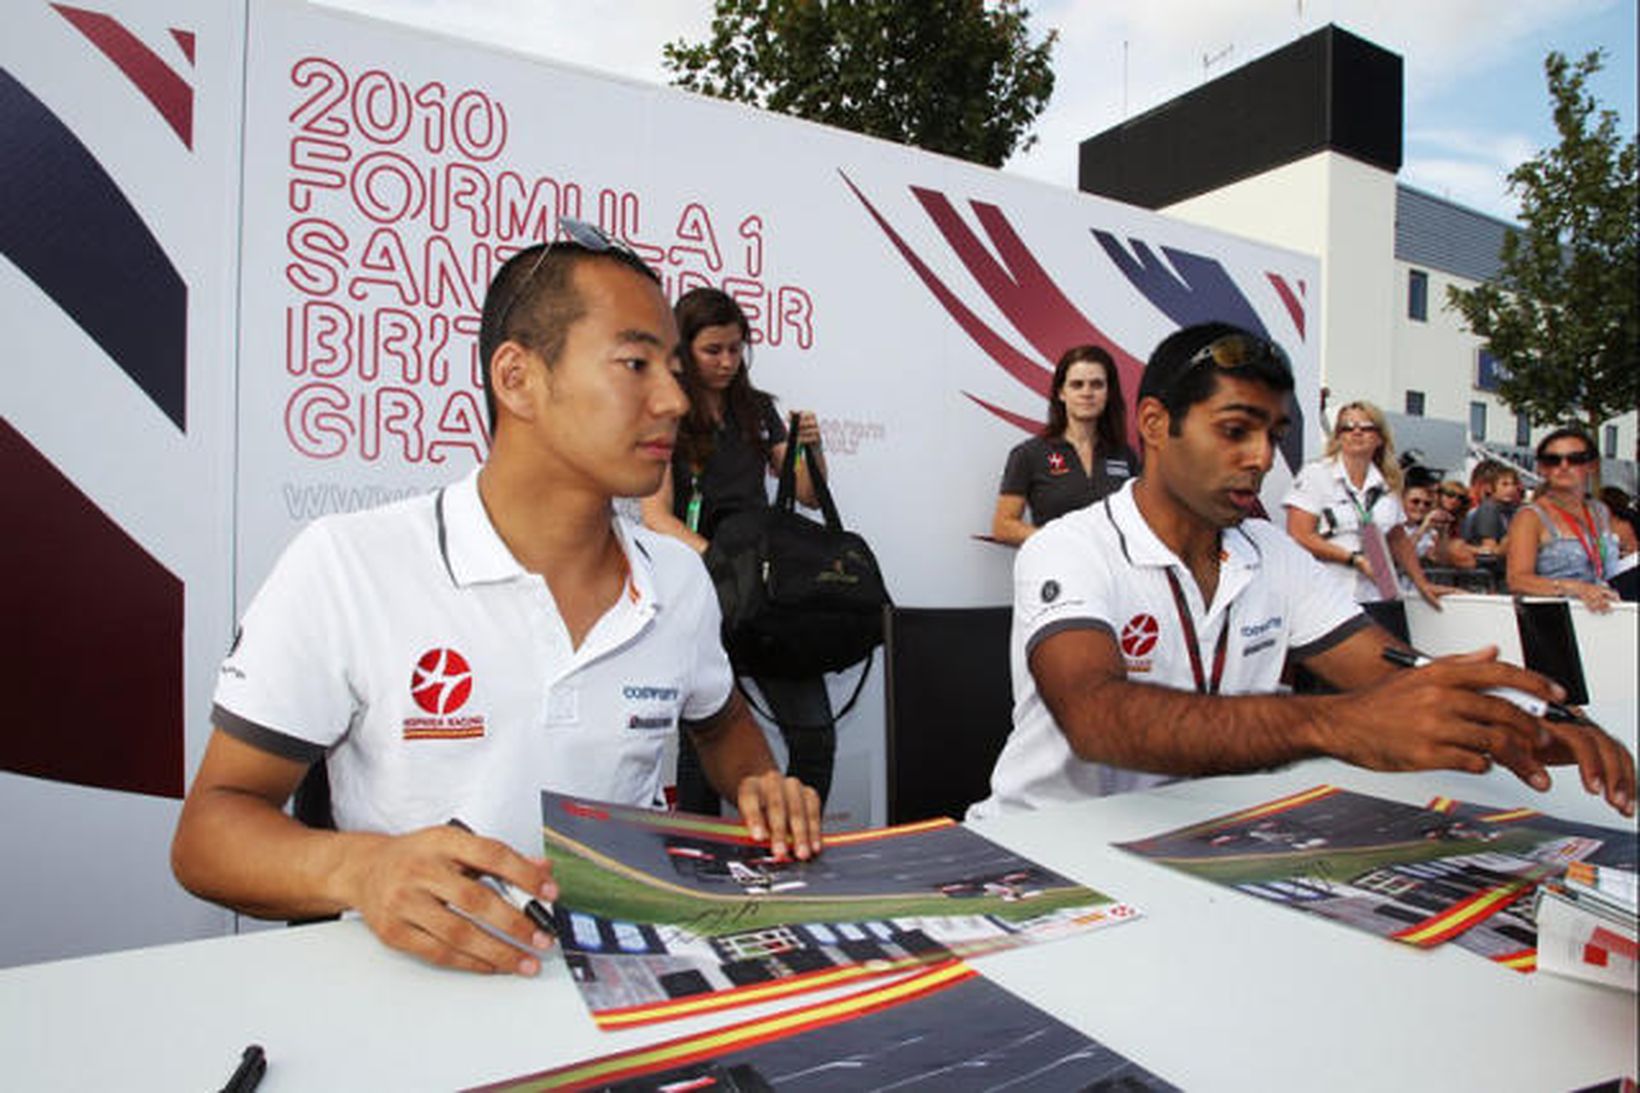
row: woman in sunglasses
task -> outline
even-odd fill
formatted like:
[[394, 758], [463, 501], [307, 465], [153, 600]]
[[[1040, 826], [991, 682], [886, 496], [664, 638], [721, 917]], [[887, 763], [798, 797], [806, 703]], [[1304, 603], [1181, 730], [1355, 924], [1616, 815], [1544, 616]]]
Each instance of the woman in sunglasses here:
[[1340, 407], [1323, 459], [1302, 467], [1283, 503], [1287, 509], [1287, 533], [1326, 566], [1327, 574], [1346, 586], [1359, 603], [1386, 598], [1365, 552], [1365, 538], [1375, 526], [1382, 534], [1390, 556], [1426, 601], [1436, 605], [1439, 596], [1453, 590], [1432, 584], [1425, 575], [1412, 539], [1406, 534], [1404, 512], [1398, 497], [1403, 478], [1384, 416], [1374, 404], [1358, 400]]
[[1605, 504], [1586, 495], [1598, 457], [1593, 440], [1576, 428], [1560, 428], [1549, 433], [1536, 448], [1536, 462], [1544, 483], [1531, 503], [1522, 508], [1511, 523], [1506, 544], [1508, 590], [1514, 594], [1577, 597], [1592, 611], [1605, 612], [1620, 598], [1607, 582], [1620, 556], [1637, 550], [1633, 534], [1613, 522]]

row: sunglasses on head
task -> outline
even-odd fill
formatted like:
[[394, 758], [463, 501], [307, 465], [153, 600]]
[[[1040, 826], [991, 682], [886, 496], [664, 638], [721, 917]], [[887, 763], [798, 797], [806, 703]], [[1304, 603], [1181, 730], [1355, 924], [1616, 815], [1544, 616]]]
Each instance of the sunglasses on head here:
[[536, 257], [506, 305], [500, 312], [496, 329], [504, 334], [508, 319], [518, 303], [527, 292], [546, 257], [554, 248], [570, 244], [592, 253], [618, 252], [642, 261], [631, 247], [588, 222], [566, 217], [559, 217], [557, 223], [559, 231], [567, 238], [542, 244]]
[[1376, 424], [1369, 422], [1353, 422], [1351, 423], [1341, 423], [1337, 426], [1335, 431], [1340, 434], [1357, 433], [1377, 434], [1380, 430]]
[[1273, 342], [1244, 333], [1229, 333], [1221, 336], [1203, 346], [1190, 357], [1185, 366], [1168, 382], [1159, 395], [1169, 396], [1181, 386], [1187, 378], [1203, 367], [1209, 367], [1232, 374], [1247, 368], [1265, 363], [1271, 363], [1287, 374], [1291, 374], [1290, 361], [1281, 347]]
[[1582, 466], [1594, 462], [1596, 454], [1584, 449], [1579, 451], [1570, 453], [1546, 453], [1537, 457], [1537, 462], [1544, 467], [1557, 467], [1563, 463], [1573, 466]]

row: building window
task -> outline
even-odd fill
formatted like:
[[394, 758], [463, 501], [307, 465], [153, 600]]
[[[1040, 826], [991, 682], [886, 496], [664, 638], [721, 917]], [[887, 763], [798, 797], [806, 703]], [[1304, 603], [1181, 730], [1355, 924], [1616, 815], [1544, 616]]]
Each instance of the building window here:
[[1471, 440], [1484, 441], [1486, 437], [1486, 429], [1487, 407], [1484, 402], [1470, 402], [1469, 407], [1469, 431]]
[[1413, 320], [1422, 322], [1427, 321], [1428, 299], [1428, 274], [1424, 270], [1409, 270], [1408, 293], [1408, 317]]
[[1617, 458], [1618, 452], [1618, 427], [1614, 425], [1607, 425], [1604, 429], [1604, 449], [1603, 454], [1605, 458]]
[[1425, 392], [1408, 389], [1405, 396], [1405, 413], [1410, 416], [1423, 416], [1425, 411]]
[[1515, 414], [1515, 446], [1524, 448], [1530, 446], [1531, 425], [1528, 416], [1524, 414]]

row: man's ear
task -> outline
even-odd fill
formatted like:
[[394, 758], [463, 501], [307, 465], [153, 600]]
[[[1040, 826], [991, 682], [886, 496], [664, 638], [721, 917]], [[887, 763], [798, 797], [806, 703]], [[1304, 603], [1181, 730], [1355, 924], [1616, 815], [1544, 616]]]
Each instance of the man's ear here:
[[1161, 401], [1153, 396], [1146, 396], [1140, 400], [1136, 408], [1137, 432], [1142, 442], [1148, 447], [1160, 447], [1167, 437], [1171, 420], [1171, 416]]
[[531, 421], [535, 412], [532, 390], [539, 371], [535, 366], [534, 355], [517, 341], [507, 340], [497, 347], [491, 358], [490, 371], [492, 390], [499, 413], [503, 410], [512, 416]]

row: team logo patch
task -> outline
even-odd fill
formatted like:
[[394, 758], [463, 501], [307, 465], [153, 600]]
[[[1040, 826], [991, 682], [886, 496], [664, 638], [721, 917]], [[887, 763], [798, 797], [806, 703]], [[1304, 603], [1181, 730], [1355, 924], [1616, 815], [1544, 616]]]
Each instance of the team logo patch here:
[[1040, 592], [1041, 598], [1044, 603], [1052, 603], [1058, 596], [1061, 590], [1059, 583], [1055, 580], [1049, 579], [1042, 586]]
[[1153, 615], [1142, 613], [1132, 617], [1123, 628], [1120, 637], [1120, 646], [1124, 655], [1129, 660], [1129, 670], [1148, 671], [1150, 667], [1149, 654], [1155, 649], [1159, 636], [1159, 624]]
[[451, 648], [433, 648], [423, 653], [413, 668], [410, 684], [411, 697], [418, 707], [430, 716], [405, 718], [402, 735], [406, 739], [452, 739], [480, 737], [485, 733], [483, 715], [456, 716], [472, 696], [473, 675], [470, 665], [462, 654]]
[[1047, 465], [1050, 474], [1056, 475], [1066, 473], [1068, 468], [1064, 454], [1060, 452], [1050, 452], [1047, 457]]

